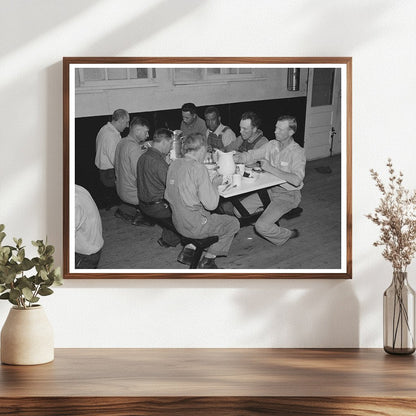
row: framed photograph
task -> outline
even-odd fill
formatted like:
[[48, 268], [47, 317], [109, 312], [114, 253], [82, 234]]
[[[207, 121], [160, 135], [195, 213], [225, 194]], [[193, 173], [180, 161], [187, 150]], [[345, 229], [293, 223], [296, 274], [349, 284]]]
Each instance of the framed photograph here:
[[63, 59], [63, 111], [64, 151], [63, 218], [64, 278], [130, 278], [165, 279], [169, 278], [258, 279], [293, 278], [352, 278], [352, 136], [352, 57], [301, 58], [271, 58], [235, 57], [231, 58], [139, 57], [68, 57]]

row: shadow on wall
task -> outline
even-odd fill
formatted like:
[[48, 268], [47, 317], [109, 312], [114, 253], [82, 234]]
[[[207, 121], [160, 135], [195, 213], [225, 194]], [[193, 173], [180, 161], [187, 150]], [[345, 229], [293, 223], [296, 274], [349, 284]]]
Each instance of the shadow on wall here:
[[[235, 299], [236, 308], [241, 314], [241, 322], [244, 322], [245, 332], [240, 335], [239, 344], [250, 346], [268, 345], [279, 348], [327, 348], [358, 347], [360, 342], [359, 337], [359, 302], [353, 290], [351, 281], [331, 281], [323, 280], [299, 280], [268, 282], [264, 283], [264, 289], [256, 289], [242, 292], [245, 296], [237, 295]], [[246, 328], [250, 328], [249, 334]]]
[[[13, 33], [13, 36], [8, 36], [7, 41], [2, 43], [0, 55], [5, 56], [8, 52], [13, 52], [30, 42], [31, 42], [60, 26], [70, 20], [75, 19], [77, 15], [84, 14], [87, 10], [100, 2], [100, 0], [90, 0], [87, 2], [84, 0], [71, 0], [71, 2], [34, 0], [28, 2], [12, 1], [2, 2], [2, 14], [5, 18], [1, 20], [2, 33]], [[16, 16], [21, 18], [30, 17], [30, 30], [15, 30], [18, 23]]]
[[130, 47], [137, 46], [139, 43], [165, 29], [172, 25], [176, 24], [186, 16], [192, 13], [196, 10], [204, 6], [204, 2], [191, 1], [187, 0], [176, 0], [174, 3], [169, 0], [164, 0], [155, 4], [147, 10], [137, 15], [133, 15], [129, 21], [124, 22], [118, 29], [110, 31], [106, 36], [102, 36], [99, 41], [85, 46], [81, 52], [81, 56], [112, 56], [119, 56], [123, 54], [123, 50], [120, 50], [121, 45], [125, 51]]
[[[61, 237], [62, 221], [62, 153], [63, 149], [62, 112], [62, 61], [47, 67], [47, 116], [45, 122], [47, 126], [46, 148], [48, 153], [46, 171], [47, 182], [46, 187], [48, 212], [45, 212], [48, 234], [50, 241], [57, 241], [56, 261], [59, 262], [62, 257], [62, 247], [58, 243]], [[171, 13], [165, 13], [168, 6], [173, 4], [169, 0], [165, 0], [155, 4], [147, 10], [137, 15], [132, 15], [128, 22], [122, 24], [116, 30], [110, 31], [96, 43], [85, 43], [83, 47], [77, 50], [76, 55], [81, 56], [108, 56], [122, 54], [121, 45], [126, 49], [143, 41], [161, 31], [171, 24], [175, 24], [184, 17], [203, 5], [203, 2], [191, 2], [187, 0], [177, 0], [174, 7], [169, 7]], [[9, 49], [15, 48], [28, 41], [26, 33], [30, 33], [30, 38], [42, 35], [64, 21], [86, 11], [85, 1], [76, 0], [63, 8], [60, 2], [48, 3], [49, 26], [42, 25], [39, 29], [25, 32], [20, 38], [12, 39], [8, 45]], [[40, 13], [45, 14], [44, 3], [39, 1], [28, 2], [25, 13], [32, 11], [34, 16]], [[9, 5], [10, 12], [16, 13], [19, 7], [17, 2], [16, 5]], [[91, 7], [100, 1], [92, 1], [87, 4]], [[143, 24], [139, 22], [158, 22], [158, 24]], [[39, 19], [40, 23], [46, 19]]]
[[[400, 29], [390, 25], [386, 27], [384, 22], [380, 18], [390, 13], [392, 8], [396, 7], [395, 3], [388, 0], [378, 0], [376, 8], [373, 2], [341, 2], [328, 2], [325, 0], [310, 2], [299, 2], [299, 9], [291, 8], [291, 12], [290, 16], [281, 15], [279, 18], [284, 20], [295, 19], [297, 28], [301, 27], [306, 28], [306, 31], [298, 31], [297, 36], [301, 37], [308, 33], [322, 33], [322, 28], [326, 28], [327, 32], [331, 39], [338, 39], [333, 44], [333, 50], [327, 49], [326, 56], [339, 56], [339, 51], [353, 51], [355, 47], [363, 47], [365, 43], [372, 41], [378, 36], [386, 36], [386, 29], [391, 35], [392, 31]], [[351, 22], [353, 22], [355, 30], [351, 30]], [[320, 52], [318, 49], [316, 52], [318, 57]], [[344, 36], [347, 30], [349, 35]], [[323, 46], [330, 46], [324, 43]]]

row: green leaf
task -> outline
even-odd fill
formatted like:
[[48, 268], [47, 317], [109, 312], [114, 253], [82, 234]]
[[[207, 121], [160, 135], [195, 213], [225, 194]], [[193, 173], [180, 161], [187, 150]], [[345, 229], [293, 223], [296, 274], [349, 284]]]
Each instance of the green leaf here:
[[54, 254], [55, 250], [54, 246], [50, 245], [47, 245], [45, 251], [45, 255], [50, 256]]
[[0, 224], [0, 232], [4, 231], [5, 227], [5, 225], [4, 224]]
[[7, 235], [3, 232], [0, 232], [0, 243], [3, 241], [6, 236]]
[[41, 270], [40, 270], [39, 274], [43, 281], [44, 279], [44, 281], [48, 280], [48, 276], [47, 272], [43, 269]]
[[31, 270], [34, 266], [33, 262], [29, 259], [28, 258], [24, 258], [22, 261], [21, 266], [22, 270], [25, 271]]
[[50, 295], [54, 293], [53, 290], [48, 287], [43, 286], [39, 289], [38, 294], [42, 296], [46, 296]]
[[30, 300], [34, 297], [33, 294], [32, 290], [27, 287], [24, 287], [22, 290], [22, 292], [25, 298], [30, 302], [33, 302]]
[[3, 272], [5, 273], [0, 273], [0, 280], [2, 284], [12, 284], [16, 276], [16, 273], [8, 268]]
[[6, 290], [8, 289], [3, 285], [0, 285], [0, 293], [2, 293]]
[[28, 288], [32, 291], [35, 290], [36, 287], [33, 282], [29, 280], [26, 276], [23, 276], [18, 279], [17, 287], [22, 290], [24, 289], [22, 288]]
[[10, 298], [9, 299], [8, 298], [9, 302], [13, 304], [14, 305], [19, 306], [18, 301]]
[[53, 280], [55, 285], [61, 285], [63, 284], [63, 280], [61, 272], [61, 268], [60, 267], [56, 267], [51, 273], [53, 276]]
[[25, 257], [25, 251], [22, 247], [21, 250], [20, 248], [17, 254], [18, 262], [21, 263]]
[[10, 290], [10, 300], [17, 300], [21, 295], [22, 294], [20, 290], [16, 288]]
[[7, 293], [3, 293], [0, 295], [0, 299], [7, 299], [7, 301], [10, 297], [10, 292], [5, 292]]
[[15, 243], [17, 248], [20, 248], [22, 244], [22, 240], [21, 238], [17, 239], [18, 238], [13, 237], [13, 239]]

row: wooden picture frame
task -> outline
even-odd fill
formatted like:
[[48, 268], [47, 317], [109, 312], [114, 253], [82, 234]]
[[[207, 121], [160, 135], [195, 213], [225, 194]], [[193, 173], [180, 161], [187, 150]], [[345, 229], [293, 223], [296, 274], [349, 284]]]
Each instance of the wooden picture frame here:
[[[100, 279], [105, 278], [185, 279], [206, 278], [215, 279], [352, 278], [352, 57], [304, 57], [300, 58], [244, 57], [64, 57], [63, 62], [63, 269], [64, 278]], [[122, 263], [95, 269], [76, 269], [75, 264], [75, 183], [84, 186], [94, 197], [94, 192], [87, 185], [92, 179], [94, 166], [95, 136], [100, 128], [116, 108], [126, 108], [130, 115], [146, 113], [156, 129], [163, 113], [164, 125], [173, 130], [179, 127], [181, 120], [181, 104], [194, 101], [198, 108], [215, 104], [224, 111], [224, 117], [238, 137], [238, 114], [252, 107], [267, 114], [271, 111], [272, 117], [266, 116], [269, 140], [273, 140], [272, 133], [278, 115], [295, 112], [303, 134], [302, 142], [307, 156], [307, 165], [314, 166], [309, 176], [326, 183], [332, 172], [331, 166], [319, 166], [319, 160], [334, 162], [339, 170], [335, 198], [320, 202], [301, 215], [300, 238], [290, 241], [291, 253], [295, 253], [301, 267], [284, 268], [285, 251], [264, 240], [253, 231], [247, 242], [264, 246], [263, 252], [271, 249], [276, 257], [276, 266], [238, 268], [238, 260], [231, 260], [232, 267], [220, 263], [222, 269], [214, 270], [184, 268], [172, 258], [172, 267], [166, 269], [157, 264], [159, 250], [164, 250], [156, 245], [156, 236], [152, 237], [153, 261], [157, 266], [141, 268], [124, 267]], [[331, 219], [336, 229], [335, 245], [327, 243], [325, 227]], [[321, 195], [323, 188], [319, 183], [313, 195]], [[319, 217], [320, 206], [328, 209]], [[308, 240], [310, 249], [300, 247]], [[165, 121], [177, 118], [177, 125]], [[313, 211], [315, 216], [313, 221], [308, 215]], [[324, 261], [315, 253], [326, 255]], [[280, 106], [275, 117], [273, 111]], [[101, 209], [102, 215], [110, 215]]]

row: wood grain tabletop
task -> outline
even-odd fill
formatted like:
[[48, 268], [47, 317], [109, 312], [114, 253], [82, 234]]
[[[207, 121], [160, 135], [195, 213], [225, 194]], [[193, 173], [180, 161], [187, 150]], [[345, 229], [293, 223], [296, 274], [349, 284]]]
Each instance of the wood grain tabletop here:
[[[390, 409], [389, 413], [373, 413], [380, 414], [416, 415], [416, 364], [414, 356], [393, 356], [385, 354], [381, 349], [56, 349], [55, 361], [39, 366], [17, 366], [1, 365], [0, 370], [0, 414], [41, 414], [45, 415], [78, 414], [196, 415], [200, 414], [231, 415], [279, 414], [314, 415], [365, 415], [378, 409]], [[20, 413], [5, 413], [5, 406], [16, 406]]]

